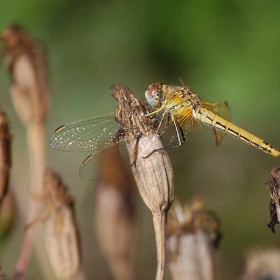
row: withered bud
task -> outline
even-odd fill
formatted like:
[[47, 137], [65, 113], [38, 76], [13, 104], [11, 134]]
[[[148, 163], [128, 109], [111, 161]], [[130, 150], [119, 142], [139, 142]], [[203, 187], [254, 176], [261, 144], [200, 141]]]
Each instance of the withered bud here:
[[132, 182], [130, 177], [126, 170], [119, 151], [117, 147], [112, 147], [104, 150], [100, 157], [100, 163], [99, 167], [95, 201], [95, 228], [101, 249], [108, 262], [112, 272], [114, 279], [125, 280], [134, 280], [133, 252], [135, 239], [135, 213], [132, 200]]
[[0, 204], [1, 206], [1, 201], [7, 190], [9, 181], [9, 173], [11, 165], [11, 143], [12, 137], [10, 131], [7, 117], [4, 113], [0, 111]]
[[213, 212], [209, 211], [203, 209], [202, 201], [195, 199], [190, 207], [187, 205], [183, 208], [178, 201], [174, 202], [168, 214], [168, 223], [167, 227], [168, 231], [167, 244], [167, 250], [168, 262], [171, 273], [174, 280], [184, 279], [203, 280], [209, 280], [214, 279], [214, 252], [217, 247], [221, 237], [219, 229], [219, 221]]
[[118, 102], [118, 106], [115, 113], [117, 120], [123, 128], [126, 139], [132, 139], [130, 140], [126, 140], [126, 146], [129, 153], [132, 170], [139, 191], [144, 201], [152, 212], [167, 212], [174, 198], [174, 192], [173, 171], [170, 160], [161, 140], [153, 128], [150, 118], [144, 116], [149, 113], [142, 102], [138, 100], [128, 88], [118, 84], [113, 86], [114, 91], [113, 96]]
[[280, 251], [276, 250], [258, 250], [247, 253], [246, 260], [245, 272], [242, 278], [242, 280], [253, 280], [272, 279], [276, 279], [274, 280], [280, 279]]
[[280, 172], [280, 168], [276, 167], [275, 167], [271, 170], [270, 175], [270, 177], [266, 185], [270, 195], [270, 201], [269, 205], [270, 215], [271, 221], [267, 224], [268, 228], [270, 228], [273, 233], [275, 233], [275, 226], [280, 220]]
[[46, 117], [49, 107], [49, 91], [46, 72], [46, 67], [45, 52], [38, 42], [34, 39], [19, 25], [14, 24], [5, 29], [0, 37], [3, 44], [2, 54], [5, 59], [5, 64], [9, 71], [11, 78], [11, 94], [15, 109], [17, 112], [22, 122], [26, 125], [32, 122], [42, 122]]
[[52, 265], [56, 274], [59, 279], [75, 279], [80, 267], [80, 247], [78, 235], [78, 231], [74, 216], [73, 204], [73, 200], [64, 184], [59, 176], [49, 169], [45, 173], [44, 180], [43, 193], [40, 195], [36, 194], [32, 194], [33, 198], [40, 202], [41, 202], [41, 214], [28, 226], [32, 226], [41, 221], [44, 225], [47, 248]]

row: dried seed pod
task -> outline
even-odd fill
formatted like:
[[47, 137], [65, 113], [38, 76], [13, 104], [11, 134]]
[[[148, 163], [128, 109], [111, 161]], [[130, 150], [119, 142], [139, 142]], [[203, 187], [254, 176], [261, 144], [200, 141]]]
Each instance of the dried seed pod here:
[[1, 206], [1, 201], [6, 192], [8, 187], [9, 177], [9, 173], [11, 165], [11, 141], [12, 137], [9, 128], [7, 116], [2, 112], [0, 110], [0, 204]]
[[246, 257], [246, 263], [245, 272], [242, 278], [242, 280], [254, 280], [273, 279], [277, 280], [280, 279], [280, 251], [274, 250], [257, 250], [255, 251], [249, 252]]
[[41, 202], [41, 213], [28, 227], [33, 226], [39, 222], [44, 222], [45, 237], [51, 263], [58, 278], [65, 280], [75, 279], [79, 270], [80, 264], [80, 250], [77, 226], [74, 217], [73, 204], [73, 200], [64, 184], [59, 176], [49, 169], [45, 172], [43, 193], [40, 195], [32, 193], [33, 198], [40, 202]]
[[148, 112], [143, 104], [135, 98], [133, 94], [127, 87], [118, 84], [113, 86], [114, 91], [113, 96], [118, 102], [118, 106], [115, 113], [116, 119], [120, 124], [122, 129], [122, 135], [131, 140], [126, 140], [126, 146], [129, 153], [132, 167], [132, 171], [139, 191], [144, 201], [152, 212], [157, 246], [157, 255], [158, 263], [156, 280], [163, 279], [164, 272], [165, 252], [166, 222], [166, 218], [167, 212], [171, 205], [174, 195], [173, 171], [170, 160], [160, 138], [153, 128], [153, 124], [154, 120], [145, 116]]
[[172, 275], [172, 279], [177, 280], [189, 279], [196, 280], [209, 280], [214, 279], [214, 253], [222, 236], [219, 231], [219, 221], [213, 212], [204, 210], [201, 201], [195, 200], [191, 206], [186, 205], [184, 208], [176, 201], [170, 209], [168, 217], [168, 226], [167, 249], [169, 267]]
[[270, 196], [270, 202], [269, 206], [270, 212], [271, 221], [267, 225], [271, 230], [274, 234], [275, 232], [275, 226], [280, 220], [280, 168], [276, 167], [274, 167], [271, 171], [269, 180], [266, 184], [266, 186], [269, 192]]
[[98, 173], [98, 177], [95, 200], [95, 228], [101, 249], [109, 264], [115, 280], [133, 280], [135, 276], [133, 261], [133, 253], [135, 237], [135, 212], [133, 208], [132, 195], [132, 182], [130, 177], [126, 170], [119, 151], [117, 147], [111, 147], [103, 151], [100, 157], [100, 165]]
[[4, 46], [2, 50], [2, 54], [5, 59], [5, 63], [11, 75], [11, 94], [15, 109], [17, 112], [22, 122], [27, 125], [33, 122], [42, 122], [46, 117], [49, 107], [49, 90], [47, 80], [46, 69], [45, 52], [38, 42], [31, 37], [29, 35], [23, 28], [18, 25], [14, 24], [5, 29], [0, 37], [0, 39]]

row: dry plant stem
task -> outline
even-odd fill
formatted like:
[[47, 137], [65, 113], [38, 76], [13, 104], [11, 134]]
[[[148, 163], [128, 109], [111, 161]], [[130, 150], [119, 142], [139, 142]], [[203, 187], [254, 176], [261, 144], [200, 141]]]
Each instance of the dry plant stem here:
[[34, 231], [32, 228], [28, 228], [25, 232], [23, 244], [23, 246], [21, 250], [21, 253], [16, 265], [15, 273], [15, 277], [23, 277], [27, 269], [30, 259], [32, 252], [34, 236]]
[[157, 213], [153, 212], [153, 222], [155, 230], [155, 235], [157, 247], [157, 269], [156, 280], [160, 280], [163, 279], [164, 274], [165, 260], [166, 234], [166, 227], [167, 217], [166, 213], [160, 212]]
[[[28, 125], [27, 130], [27, 134], [29, 150], [30, 166], [31, 192], [41, 192], [42, 190], [44, 167], [45, 169], [45, 133], [43, 124], [39, 122], [37, 123], [35, 122]], [[16, 265], [16, 274], [24, 274], [28, 266], [32, 251], [34, 236], [34, 228], [28, 228], [25, 233], [25, 237], [21, 254]], [[35, 201], [30, 198], [29, 205], [29, 210], [27, 220], [30, 221], [34, 220], [38, 209]]]
[[28, 140], [29, 151], [30, 161], [31, 191], [41, 191], [43, 183], [43, 177], [45, 166], [45, 130], [43, 122], [34, 122], [29, 124], [27, 128]]

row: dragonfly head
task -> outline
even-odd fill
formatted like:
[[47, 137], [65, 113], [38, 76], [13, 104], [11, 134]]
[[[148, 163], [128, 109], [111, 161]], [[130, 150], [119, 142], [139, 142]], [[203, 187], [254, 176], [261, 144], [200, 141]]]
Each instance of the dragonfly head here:
[[145, 93], [145, 95], [146, 99], [149, 104], [149, 105], [154, 106], [160, 106], [162, 101], [162, 90], [163, 84], [161, 83], [157, 83], [155, 84], [151, 84], [148, 89]]

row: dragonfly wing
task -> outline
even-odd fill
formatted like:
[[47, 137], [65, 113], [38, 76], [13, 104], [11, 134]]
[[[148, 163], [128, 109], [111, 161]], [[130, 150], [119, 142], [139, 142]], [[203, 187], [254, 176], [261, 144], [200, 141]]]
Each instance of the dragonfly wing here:
[[52, 148], [63, 151], [79, 152], [90, 151], [98, 151], [104, 148], [109, 147], [115, 145], [114, 137], [116, 136], [119, 130], [120, 126], [116, 121], [113, 113], [106, 115], [102, 116], [79, 121], [68, 125], [64, 125], [58, 128], [54, 133], [51, 138], [51, 144]]
[[113, 175], [116, 181], [119, 175], [115, 175], [114, 172], [119, 169], [122, 170], [123, 162], [127, 163], [125, 167], [129, 170], [130, 167], [128, 155], [126, 147], [124, 144], [126, 142], [122, 141], [120, 145], [116, 145], [109, 148], [105, 150], [106, 149], [94, 153], [87, 157], [83, 162], [80, 167], [79, 172], [80, 177], [85, 180], [92, 180], [96, 181], [99, 177], [101, 173], [107, 175], [107, 179], [108, 178]]
[[96, 164], [96, 159], [99, 157], [98, 152], [97, 154], [93, 154], [89, 156], [85, 159], [80, 167], [79, 174], [82, 179], [87, 180], [93, 180], [94, 178], [94, 171]]
[[[198, 124], [195, 128], [189, 129], [190, 127], [186, 126], [182, 126], [182, 131], [185, 139], [185, 143], [184, 143], [178, 147], [179, 141], [174, 124], [172, 123], [168, 126], [167, 126], [159, 132], [159, 136], [161, 137], [163, 144], [167, 151], [171, 159], [172, 163], [177, 164], [184, 160], [193, 156], [201, 149], [205, 142], [207, 132], [208, 131]], [[179, 134], [181, 141], [183, 137], [179, 130]]]
[[[222, 101], [214, 103], [211, 103], [205, 102], [203, 100], [202, 105], [214, 113], [218, 115], [228, 121], [230, 121], [230, 111], [229, 106], [227, 101]], [[214, 128], [213, 127], [213, 131], [217, 147], [220, 146], [221, 143], [226, 133], [221, 131]]]

